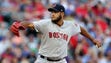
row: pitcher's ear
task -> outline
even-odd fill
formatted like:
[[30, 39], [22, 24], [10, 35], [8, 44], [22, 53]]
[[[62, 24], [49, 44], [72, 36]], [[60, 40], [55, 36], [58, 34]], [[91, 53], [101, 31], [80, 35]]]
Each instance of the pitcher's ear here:
[[63, 13], [62, 11], [61, 13], [64, 18], [65, 14], [64, 11]]

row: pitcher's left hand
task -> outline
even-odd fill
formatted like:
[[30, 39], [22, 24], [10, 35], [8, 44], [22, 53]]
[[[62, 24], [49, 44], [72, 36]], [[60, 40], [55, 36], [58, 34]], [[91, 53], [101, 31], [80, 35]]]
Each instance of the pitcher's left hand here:
[[94, 39], [93, 42], [94, 44], [95, 42], [95, 44], [99, 49], [102, 45], [102, 44], [99, 40]]

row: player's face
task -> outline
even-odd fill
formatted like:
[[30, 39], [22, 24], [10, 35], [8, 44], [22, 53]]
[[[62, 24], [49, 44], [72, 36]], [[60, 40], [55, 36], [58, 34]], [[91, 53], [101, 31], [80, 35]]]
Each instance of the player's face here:
[[61, 17], [61, 12], [51, 12], [51, 19], [53, 23], [56, 23], [61, 20], [62, 16]]

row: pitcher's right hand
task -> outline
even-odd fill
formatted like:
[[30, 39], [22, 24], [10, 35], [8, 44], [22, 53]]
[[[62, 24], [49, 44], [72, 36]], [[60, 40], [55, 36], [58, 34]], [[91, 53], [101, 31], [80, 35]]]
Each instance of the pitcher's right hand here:
[[14, 21], [10, 27], [10, 30], [14, 35], [19, 36], [19, 30], [25, 30], [25, 28], [23, 25], [22, 26], [20, 21], [16, 21], [15, 23]]

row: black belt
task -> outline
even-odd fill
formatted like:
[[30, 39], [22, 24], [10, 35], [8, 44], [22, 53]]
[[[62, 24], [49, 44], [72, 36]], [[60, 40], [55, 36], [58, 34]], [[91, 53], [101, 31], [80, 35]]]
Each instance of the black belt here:
[[55, 60], [48, 57], [46, 57], [42, 55], [40, 55], [40, 57], [49, 61], [59, 61], [63, 59], [64, 58], [60, 59]]

